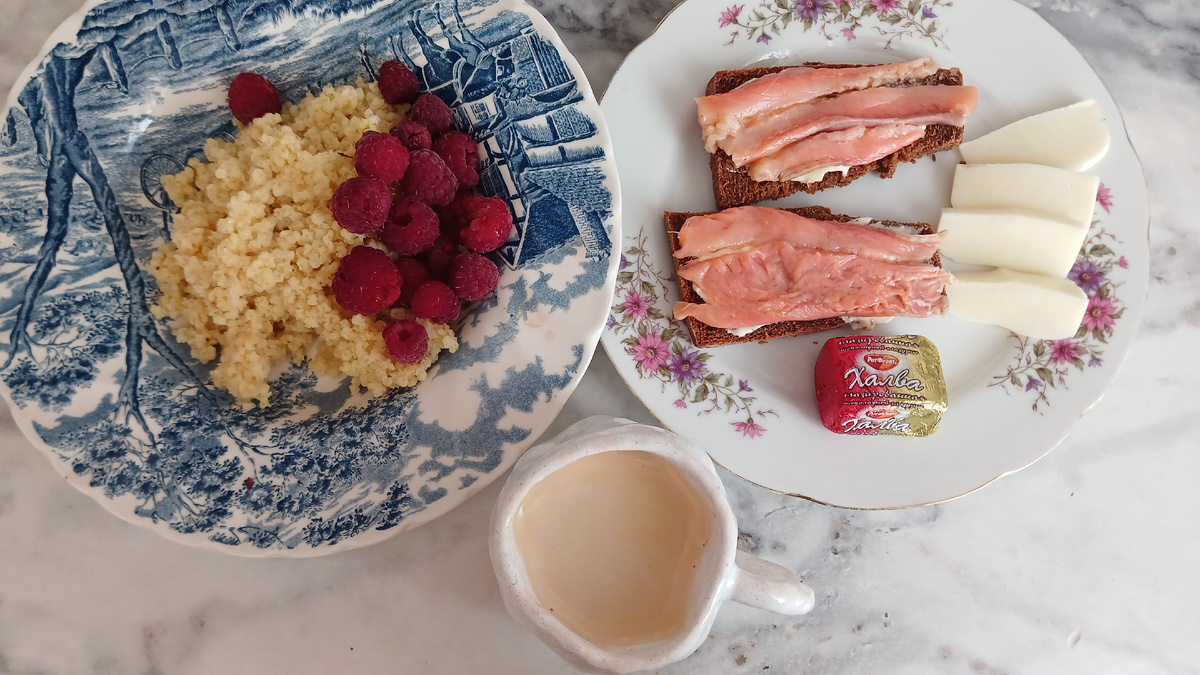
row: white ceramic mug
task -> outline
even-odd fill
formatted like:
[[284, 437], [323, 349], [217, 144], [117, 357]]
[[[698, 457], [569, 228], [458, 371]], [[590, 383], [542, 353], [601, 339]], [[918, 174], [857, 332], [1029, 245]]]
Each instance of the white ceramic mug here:
[[[597, 416], [576, 423], [551, 440], [534, 447], [518, 461], [500, 495], [493, 514], [490, 535], [490, 552], [504, 604], [513, 617], [581, 671], [624, 673], [655, 668], [686, 658], [705, 641], [721, 602], [729, 600], [791, 616], [809, 612], [814, 604], [814, 594], [791, 570], [736, 550], [738, 526], [710, 457], [670, 431], [621, 419]], [[603, 452], [632, 450], [653, 453], [670, 461], [689, 481], [712, 512], [711, 535], [693, 583], [686, 623], [674, 636], [652, 643], [623, 647], [602, 648], [582, 638], [563, 625], [535, 596], [513, 533], [513, 523], [525, 494], [538, 482], [577, 459]]]

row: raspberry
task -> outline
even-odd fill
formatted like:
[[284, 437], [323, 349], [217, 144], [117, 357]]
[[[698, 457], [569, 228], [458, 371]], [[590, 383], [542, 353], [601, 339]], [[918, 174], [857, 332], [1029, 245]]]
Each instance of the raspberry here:
[[388, 134], [375, 131], [365, 131], [357, 142], [355, 148], [355, 167], [359, 175], [377, 179], [387, 183], [402, 180], [409, 163], [409, 151], [400, 140]]
[[429, 150], [416, 150], [411, 153], [409, 167], [401, 184], [402, 192], [431, 205], [445, 206], [454, 198], [458, 185], [457, 180], [451, 170], [437, 154]]
[[440, 234], [438, 217], [431, 207], [410, 196], [401, 196], [394, 201], [388, 220], [379, 232], [379, 239], [393, 251], [401, 255], [408, 256], [414, 255], [428, 249]]
[[431, 134], [435, 136], [445, 132], [452, 126], [453, 118], [452, 110], [444, 102], [434, 94], [426, 93], [419, 96], [413, 104], [409, 111], [409, 119], [422, 124], [427, 127]]
[[417, 321], [409, 320], [391, 322], [383, 331], [383, 338], [389, 355], [394, 361], [404, 364], [414, 364], [419, 363], [424, 359], [428, 349], [428, 334], [424, 326]]
[[450, 268], [450, 285], [458, 297], [468, 301], [479, 300], [489, 296], [496, 288], [500, 272], [494, 262], [484, 256], [472, 253], [463, 253], [455, 257]]
[[393, 126], [389, 133], [399, 139], [411, 151], [421, 149], [430, 149], [432, 144], [431, 134], [425, 126], [412, 120], [404, 120]]
[[428, 319], [436, 323], [447, 323], [457, 317], [460, 308], [458, 298], [450, 287], [439, 281], [434, 280], [425, 282], [416, 291], [412, 299], [412, 308], [413, 314], [420, 318]]
[[444, 233], [437, 238], [432, 246], [422, 256], [425, 263], [433, 279], [445, 281], [449, 279], [450, 266], [454, 258], [459, 254], [460, 250], [456, 240]]
[[347, 180], [336, 189], [330, 199], [329, 207], [336, 222], [345, 229], [355, 234], [364, 234], [379, 229], [387, 219], [392, 204], [392, 196], [387, 184], [374, 178], [356, 177]]
[[392, 305], [400, 295], [402, 284], [400, 272], [387, 253], [368, 246], [361, 245], [355, 247], [341, 260], [331, 285], [334, 298], [343, 309], [356, 314], [373, 315]]
[[479, 175], [477, 170], [479, 165], [478, 145], [470, 135], [460, 132], [452, 131], [444, 134], [433, 142], [432, 150], [439, 155], [454, 174], [461, 188], [472, 188], [479, 183]]
[[381, 64], [379, 71], [379, 88], [384, 99], [391, 104], [411, 103], [417, 97], [419, 90], [419, 83], [415, 74], [404, 64], [398, 61], [390, 60]]
[[470, 189], [460, 189], [453, 200], [448, 205], [438, 208], [437, 212], [441, 221], [442, 231], [450, 235], [457, 241], [459, 232], [469, 221], [465, 207], [465, 200], [476, 194]]
[[401, 293], [395, 305], [403, 307], [410, 307], [413, 295], [418, 287], [431, 278], [430, 272], [421, 262], [414, 258], [402, 257], [395, 262], [403, 280]]
[[234, 78], [229, 87], [228, 94], [228, 104], [233, 115], [244, 125], [248, 125], [255, 119], [268, 113], [279, 113], [283, 109], [279, 93], [275, 86], [263, 76], [255, 73], [241, 73]]
[[464, 200], [463, 206], [469, 222], [460, 232], [460, 238], [464, 246], [471, 251], [478, 253], [490, 252], [498, 248], [508, 239], [513, 224], [512, 217], [504, 201], [497, 197], [484, 197], [480, 195], [472, 195]]

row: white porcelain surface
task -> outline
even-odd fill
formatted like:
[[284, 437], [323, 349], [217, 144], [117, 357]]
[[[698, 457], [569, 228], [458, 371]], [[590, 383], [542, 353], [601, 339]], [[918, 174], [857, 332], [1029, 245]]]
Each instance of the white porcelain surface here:
[[[737, 550], [738, 526], [713, 462], [704, 451], [664, 428], [598, 414], [575, 423], [560, 434], [530, 449], [514, 466], [493, 510], [489, 535], [489, 548], [503, 603], [515, 619], [580, 670], [599, 673], [626, 673], [666, 666], [690, 655], [703, 643], [723, 602], [728, 600], [788, 616], [801, 615], [813, 610], [815, 593], [788, 569]], [[513, 532], [513, 523], [530, 488], [577, 460], [604, 452], [647, 451], [670, 461], [692, 485], [712, 515], [712, 531], [692, 584], [687, 621], [677, 634], [653, 643], [602, 649], [571, 631], [538, 599]]]
[[[720, 466], [757, 485], [832, 505], [860, 508], [891, 508], [929, 504], [960, 496], [1032, 463], [1056, 445], [1108, 386], [1134, 338], [1148, 278], [1145, 183], [1115, 104], [1083, 58], [1039, 16], [1011, 0], [979, 0], [947, 6], [933, 0], [905, 4], [929, 34], [918, 33], [910, 19], [891, 22], [901, 10], [862, 12], [870, 3], [832, 19], [828, 13], [812, 24], [792, 21], [775, 34], [754, 28], [784, 10], [747, 5], [739, 13], [723, 0], [691, 0], [672, 12], [653, 36], [635, 50], [614, 77], [602, 101], [622, 179], [625, 234], [613, 308], [601, 343], [630, 387], [664, 425], [705, 448]], [[1030, 115], [1081, 100], [1097, 100], [1113, 140], [1108, 153], [1091, 171], [1102, 179], [1104, 200], [1095, 205], [1094, 222], [1074, 272], [1095, 272], [1086, 290], [1103, 316], [1090, 331], [1062, 341], [1020, 339], [1003, 329], [950, 317], [894, 320], [870, 332], [887, 335], [922, 334], [938, 348], [950, 404], [935, 434], [924, 438], [851, 436], [829, 433], [818, 417], [812, 369], [824, 340], [854, 333], [849, 329], [773, 341], [696, 350], [686, 326], [670, 317], [679, 293], [661, 212], [714, 210], [711, 174], [693, 103], [715, 71], [753, 64], [798, 64], [806, 61], [872, 63], [907, 60], [925, 56], [962, 71], [964, 82], [977, 87], [980, 103], [965, 125], [968, 140]], [[790, 197], [765, 206], [821, 205], [855, 217], [934, 223], [948, 201], [959, 153], [952, 151], [898, 167], [890, 180], [869, 175], [846, 187]], [[1019, 35], [1020, 50], [1001, 48]]]
[[[1200, 139], [1200, 81], [1194, 61], [1200, 22], [1190, 1], [1052, 0], [1037, 10], [1079, 49], [1114, 96], [1144, 166], [1151, 203], [1150, 285], [1136, 342], [1108, 392], [1053, 453], [1027, 469], [966, 497], [938, 506], [887, 512], [845, 511], [777, 495], [721, 473], [741, 529], [741, 548], [792, 569], [818, 590], [817, 607], [806, 617], [765, 622], [761, 611], [734, 605], [723, 608], [698, 653], [660, 673], [981, 674], [1175, 675], [1199, 672], [1200, 561], [1200, 405], [1187, 359], [1200, 341], [1200, 192]], [[0, 412], [0, 673], [7, 675], [336, 673], [340, 675], [493, 673], [570, 675], [575, 670], [509, 617], [501, 602], [487, 551], [488, 519], [500, 487], [494, 483], [447, 516], [375, 546], [312, 560], [249, 560], [183, 547], [121, 521], [64, 482], [22, 437], [6, 412]], [[575, 54], [599, 92], [622, 59], [673, 5], [669, 0], [549, 0], [536, 3]], [[73, 0], [5, 0], [0, 28], [0, 90], [6, 90], [52, 29], [77, 7]], [[593, 413], [655, 423], [601, 351], [546, 437]]]

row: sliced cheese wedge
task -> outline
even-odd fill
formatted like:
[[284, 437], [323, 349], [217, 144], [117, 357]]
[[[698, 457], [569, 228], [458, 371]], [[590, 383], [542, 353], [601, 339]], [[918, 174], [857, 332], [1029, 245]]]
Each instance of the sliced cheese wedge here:
[[958, 262], [1009, 268], [1017, 271], [1063, 277], [1069, 272], [1075, 261], [1088, 231], [1086, 227], [1059, 218], [1047, 217], [1035, 212], [1020, 209], [1007, 208], [1003, 209], [943, 209], [938, 230], [946, 234], [940, 250], [942, 254]]
[[949, 303], [947, 315], [975, 322], [999, 325], [1016, 333], [1038, 339], [1060, 339], [1072, 337], [1077, 332], [1088, 304], [1087, 295], [1076, 285], [1065, 279], [1025, 273], [1002, 268], [987, 271], [958, 274], [946, 290]]
[[951, 205], [955, 208], [1017, 208], [1059, 218], [1085, 227], [1090, 227], [1099, 181], [1098, 176], [1033, 164], [961, 164], [957, 166], [951, 196]]
[[1106, 153], [1110, 144], [1110, 136], [1099, 107], [1093, 99], [1024, 118], [972, 141], [961, 144], [959, 149], [964, 160], [972, 164], [1003, 163], [1033, 163], [1075, 171], [1086, 171], [1096, 164]]

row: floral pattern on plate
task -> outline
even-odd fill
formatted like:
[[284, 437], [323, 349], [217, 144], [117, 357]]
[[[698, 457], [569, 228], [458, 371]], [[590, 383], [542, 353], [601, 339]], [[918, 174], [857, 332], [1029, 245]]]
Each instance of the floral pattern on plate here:
[[[1073, 337], [1059, 340], [1037, 340], [1015, 335], [1017, 355], [1004, 373], [994, 376], [990, 385], [1036, 393], [1031, 410], [1039, 412], [1050, 405], [1048, 390], [1060, 387], [1064, 388], [1073, 368], [1079, 371], [1104, 365], [1103, 349], [1125, 311], [1125, 306], [1115, 292], [1123, 284], [1110, 278], [1116, 269], [1129, 269], [1125, 256], [1118, 256], [1111, 245], [1123, 243], [1095, 220], [1093, 224], [1094, 231], [1083, 244], [1079, 255], [1067, 278], [1080, 287], [1088, 296], [1088, 305], [1078, 330]], [[1101, 182], [1096, 201], [1107, 214], [1114, 203], [1111, 190]]]
[[631, 356], [640, 377], [659, 381], [662, 393], [671, 390], [679, 392], [673, 406], [684, 409], [695, 407], [698, 416], [716, 412], [739, 417], [729, 423], [734, 432], [748, 438], [756, 438], [766, 431], [761, 418], [777, 414], [771, 409], [754, 409], [753, 389], [747, 380], [734, 380], [733, 376], [709, 368], [710, 353], [692, 347], [686, 325], [670, 316], [669, 306], [664, 310], [659, 303], [669, 304], [669, 289], [674, 280], [673, 273], [660, 272], [646, 255], [646, 234], [639, 232], [636, 245], [628, 248], [621, 257], [613, 308], [606, 327], [616, 334], [626, 336], [620, 340], [625, 353]]
[[811, 0], [776, 0], [762, 2], [747, 11], [746, 4], [733, 4], [721, 11], [718, 20], [718, 28], [734, 27], [728, 45], [741, 38], [767, 44], [792, 24], [802, 24], [804, 33], [815, 29], [828, 41], [839, 37], [848, 41], [855, 41], [861, 31], [887, 38], [884, 48], [891, 48], [893, 42], [905, 38], [927, 39], [937, 46], [946, 47], [944, 39], [939, 33], [938, 12], [954, 5], [953, 0], [843, 0], [837, 1]]
[[[1147, 283], [1147, 199], [1140, 164], [1124, 133], [1119, 110], [1083, 57], [1029, 8], [1009, 0], [976, 0], [929, 5], [939, 25], [936, 35], [951, 45], [953, 53], [917, 37], [894, 41], [891, 49], [934, 55], [940, 63], [970, 64], [984, 102], [1003, 101], [976, 120], [974, 133], [981, 134], [1022, 114], [1044, 110], [1047, 91], [1097, 100], [1110, 127], [1111, 148], [1097, 170], [1109, 191], [1098, 196], [1096, 235], [1102, 225], [1105, 233], [1096, 242], [1116, 251], [1115, 257], [1092, 250], [1092, 260], [1113, 262], [1109, 295], [1124, 311], [1102, 343], [1092, 335], [1080, 339], [1103, 351], [1101, 367], [1066, 365], [1070, 376], [1047, 391], [1052, 404], [1029, 410], [1038, 392], [1011, 385], [986, 386], [1016, 362], [1015, 339], [1006, 331], [953, 318], [900, 322], [880, 332], [924, 332], [939, 348], [952, 405], [937, 433], [923, 439], [860, 438], [831, 433], [820, 422], [810, 383], [793, 375], [806, 370], [820, 352], [819, 338], [715, 349], [705, 367], [753, 385], [751, 408], [772, 408], [778, 415], [752, 416], [769, 431], [751, 440], [730, 423], [747, 420], [747, 414], [696, 414], [697, 405], [681, 399], [679, 388], [639, 369], [626, 339], [640, 337], [634, 329], [615, 330], [630, 289], [646, 295], [626, 277], [608, 311], [612, 323], [601, 338], [616, 370], [662, 424], [701, 446], [727, 471], [768, 489], [846, 508], [895, 508], [934, 503], [957, 497], [1033, 463], [1054, 447], [1101, 396], [1133, 342]], [[746, 24], [762, 0], [687, 0], [664, 20], [657, 32], [629, 56], [610, 82], [602, 107], [613, 135], [614, 151], [621, 172], [623, 215], [631, 224], [619, 246], [632, 273], [630, 248], [644, 249], [645, 260], [671, 280], [664, 285], [671, 301], [677, 297], [670, 251], [661, 222], [663, 210], [702, 211], [712, 207], [711, 168], [697, 139], [693, 100], [716, 71], [761, 62], [898, 60], [883, 47], [888, 38], [875, 33], [876, 13], [851, 42], [837, 32], [848, 23], [830, 23], [826, 37], [817, 20], [807, 32], [795, 19], [767, 44], [747, 38]], [[816, 202], [838, 213], [925, 221], [944, 206], [944, 188], [952, 181], [953, 165], [940, 160], [913, 164], [887, 181], [871, 181], [779, 202], [782, 207]], [[1021, 50], [992, 50], [997, 35], [1023, 35]], [[660, 297], [656, 307], [668, 313], [670, 303]], [[730, 24], [718, 29], [723, 12]], [[651, 325], [671, 327], [666, 318]], [[727, 47], [731, 30], [739, 36]]]

